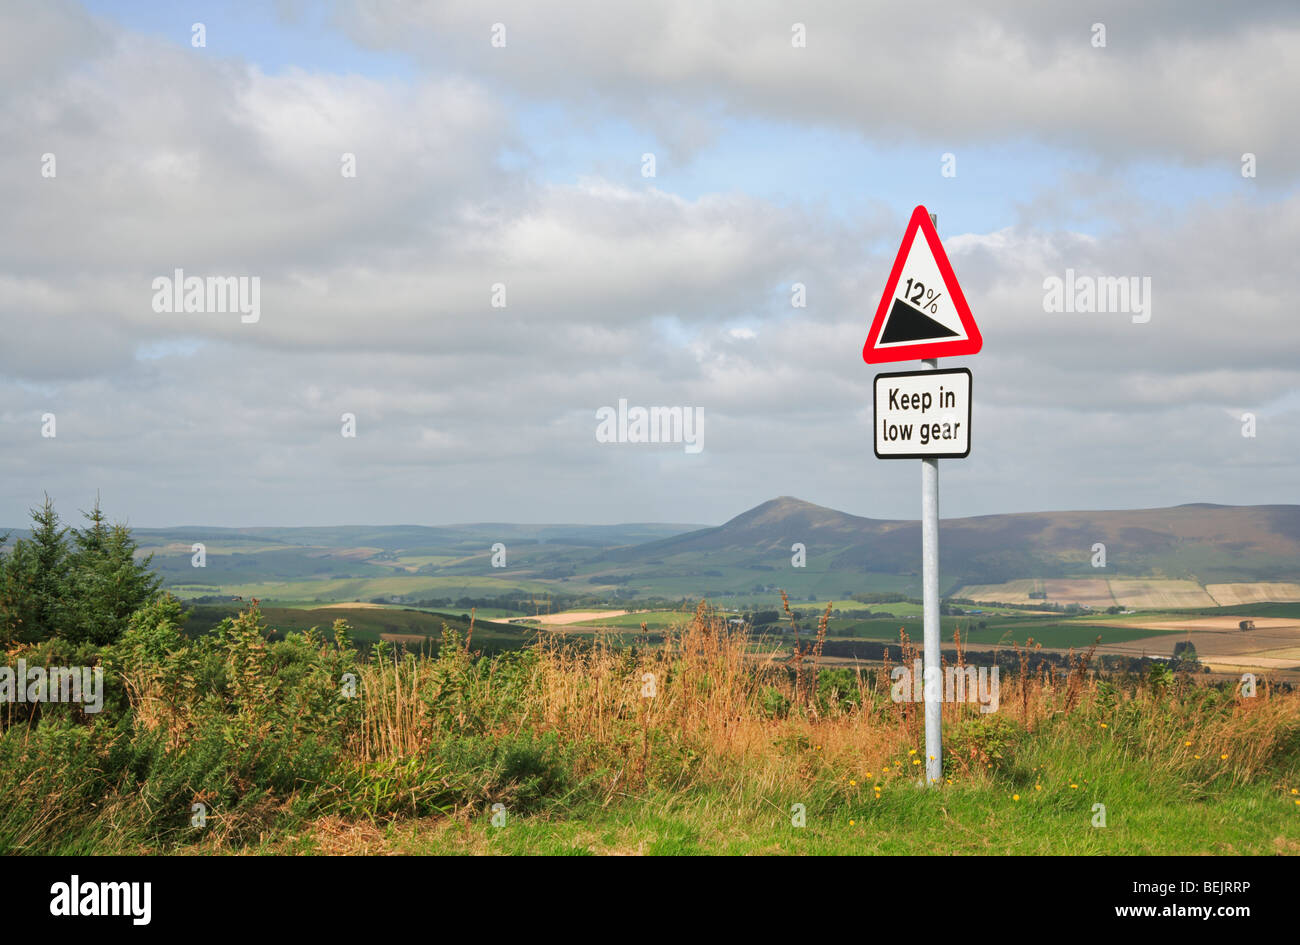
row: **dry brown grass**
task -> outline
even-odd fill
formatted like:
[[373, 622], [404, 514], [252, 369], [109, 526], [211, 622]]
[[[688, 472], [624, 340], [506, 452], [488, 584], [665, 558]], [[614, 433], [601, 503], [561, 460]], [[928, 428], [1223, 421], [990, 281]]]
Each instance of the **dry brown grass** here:
[[[539, 643], [526, 703], [516, 707], [511, 726], [556, 733], [567, 743], [600, 746], [578, 775], [599, 777], [607, 802], [620, 795], [633, 796], [650, 782], [671, 787], [699, 778], [721, 782], [743, 770], [748, 788], [773, 795], [838, 772], [858, 772], [876, 784], [915, 779], [923, 760], [923, 705], [890, 699], [892, 658], [877, 667], [854, 670], [857, 691], [849, 706], [825, 704], [819, 697], [817, 670], [825, 622], [813, 640], [795, 641], [793, 657], [780, 652], [756, 657], [753, 638], [702, 603], [690, 620], [666, 634], [663, 647], [635, 651], [614, 648], [599, 639], [585, 649], [554, 638]], [[1141, 687], [1120, 695], [1120, 702], [1151, 704], [1140, 747], [1177, 764], [1198, 762], [1182, 743], [1242, 746], [1231, 760], [1234, 782], [1256, 776], [1300, 714], [1300, 694], [1281, 696], [1263, 684], [1257, 699], [1236, 698], [1232, 711], [1208, 715], [1189, 727], [1182, 715], [1161, 713], [1171, 697]], [[427, 749], [429, 728], [425, 705], [429, 694], [448, 684], [434, 661], [390, 658], [365, 670], [366, 732], [358, 751], [364, 760], [405, 758]], [[1065, 671], [1045, 665], [1031, 671], [1030, 657], [1039, 646], [1032, 643], [1018, 651], [1021, 672], [1002, 676], [997, 723], [1029, 734], [1062, 717], [1104, 717], [1091, 664], [1095, 648], [1072, 656]], [[986, 779], [994, 762], [980, 744], [955, 737], [967, 723], [984, 723], [978, 704], [946, 702], [943, 707], [949, 775], [966, 781]], [[909, 668], [922, 653], [900, 630], [899, 662]], [[958, 634], [956, 668], [966, 666], [966, 654]], [[479, 680], [483, 698], [490, 698], [491, 674]], [[677, 769], [664, 769], [664, 758], [671, 758]], [[1194, 685], [1185, 679], [1175, 689]]]
[[[821, 782], [855, 779], [872, 787], [915, 782], [924, 760], [923, 705], [890, 698], [894, 665], [910, 667], [922, 654], [903, 631], [882, 665], [851, 670], [855, 692], [833, 701], [818, 674], [825, 617], [812, 640], [795, 641], [794, 657], [781, 650], [762, 654], [747, 628], [730, 627], [725, 617], [702, 603], [691, 618], [665, 635], [662, 647], [619, 649], [598, 638], [589, 645], [546, 636], [523, 663], [528, 678], [502, 706], [499, 661], [475, 658], [466, 644], [446, 646], [437, 660], [388, 652], [359, 667], [363, 722], [353, 750], [358, 763], [395, 762], [428, 755], [441, 740], [462, 730], [505, 740], [525, 731], [552, 734], [565, 746], [583, 746], [567, 756], [575, 779], [593, 787], [606, 803], [651, 789], [681, 789], [701, 781], [766, 798], [783, 796]], [[978, 737], [988, 725], [1013, 738], [1048, 730], [1073, 752], [1092, 738], [1109, 738], [1124, 727], [1127, 746], [1179, 770], [1202, 772], [1210, 759], [1237, 784], [1258, 776], [1298, 728], [1300, 693], [1278, 694], [1264, 681], [1256, 698], [1228, 697], [1229, 706], [1205, 713], [1177, 708], [1196, 684], [1186, 677], [1162, 688], [1140, 684], [1103, 699], [1091, 663], [1095, 647], [1072, 657], [1064, 670], [1046, 664], [1032, 670], [1033, 642], [1018, 651], [1021, 672], [1002, 674], [998, 712], [983, 715], [977, 702], [944, 703], [946, 776], [968, 783], [996, 778], [997, 752]], [[167, 717], [165, 694], [152, 693], [135, 701], [162, 725]], [[961, 635], [957, 635], [955, 665], [959, 672], [968, 662]], [[1079, 720], [1064, 736], [1056, 722]], [[485, 706], [496, 707], [485, 732]], [[1113, 721], [1128, 706], [1126, 726]], [[1230, 760], [1218, 757], [1231, 744]]]

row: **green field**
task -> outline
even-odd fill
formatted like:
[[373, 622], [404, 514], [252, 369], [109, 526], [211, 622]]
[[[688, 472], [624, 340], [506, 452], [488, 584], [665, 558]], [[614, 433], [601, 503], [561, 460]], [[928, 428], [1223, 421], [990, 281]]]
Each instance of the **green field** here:
[[[944, 646], [952, 644], [954, 633], [960, 629], [962, 642], [981, 645], [1026, 645], [1030, 640], [1045, 647], [1086, 649], [1100, 638], [1100, 643], [1116, 643], [1180, 632], [1175, 630], [1149, 630], [1108, 625], [1104, 618], [1091, 615], [1077, 618], [1013, 617], [989, 617], [946, 616], [939, 619]], [[922, 638], [922, 622], [919, 615], [890, 618], [867, 618], [837, 617], [828, 621], [828, 640], [863, 640], [897, 643], [903, 628], [912, 643], [919, 644]], [[635, 632], [644, 622], [650, 631], [666, 630], [689, 622], [692, 614], [684, 611], [649, 611], [593, 620], [550, 629], [580, 636], [591, 630], [609, 628]], [[793, 639], [785, 619], [755, 628], [755, 636], [774, 641]], [[800, 635], [806, 641], [815, 630], [815, 622], [805, 615]], [[635, 637], [623, 635], [629, 643]], [[982, 621], [988, 625], [982, 628], [977, 625]]]
[[241, 596], [247, 599], [256, 597], [264, 601], [317, 601], [323, 603], [354, 601], [365, 602], [375, 598], [398, 596], [419, 599], [506, 595], [520, 591], [544, 595], [551, 586], [537, 581], [488, 577], [433, 577], [409, 575], [371, 578], [336, 578], [312, 580], [267, 581], [221, 584], [202, 584], [191, 582], [168, 585], [168, 590], [182, 599], [215, 595]]
[[[1024, 645], [1030, 640], [1044, 647], [1086, 649], [1099, 639], [1103, 643], [1119, 643], [1181, 631], [1138, 629], [1114, 625], [1135, 616], [1084, 615], [1076, 618], [1032, 616], [943, 616], [940, 621], [943, 644], [949, 647], [958, 628], [963, 643], [1001, 646]], [[437, 640], [443, 623], [464, 630], [466, 612], [454, 608], [442, 610], [399, 607], [322, 608], [312, 602], [297, 599], [280, 606], [263, 604], [262, 610], [272, 624], [290, 631], [317, 626], [327, 629], [335, 618], [345, 617], [355, 629], [354, 638], [360, 643], [374, 643], [381, 633], [422, 635]], [[644, 622], [653, 642], [665, 631], [689, 623], [694, 609], [646, 611], [552, 627], [547, 632], [572, 637], [600, 637], [618, 646], [645, 642], [639, 632]], [[885, 606], [910, 609], [915, 613], [888, 618], [832, 617], [828, 624], [827, 640], [898, 643], [901, 627], [913, 644], [920, 644], [923, 634], [919, 605], [893, 603]], [[493, 651], [520, 646], [535, 637], [535, 627], [491, 622], [521, 615], [517, 612], [498, 609], [480, 609], [476, 614], [476, 638]], [[210, 628], [222, 617], [233, 615], [245, 603], [197, 604], [189, 630]], [[776, 644], [793, 639], [784, 616], [780, 621], [755, 628], [755, 636]], [[815, 631], [815, 606], [795, 608], [803, 615], [800, 637], [807, 641]], [[1178, 619], [1188, 617], [1187, 612], [1156, 612], [1142, 617]], [[1266, 607], [1300, 609], [1300, 605], [1277, 604]], [[605, 629], [622, 631], [613, 635], [598, 633]]]
[[[478, 607], [474, 609], [476, 617], [480, 620], [491, 620], [530, 616], [518, 611], [499, 608]], [[454, 616], [466, 616], [470, 613], [468, 609], [442, 608], [403, 608], [407, 609], [414, 609], [430, 613]]]
[[466, 560], [465, 556], [432, 554], [424, 555], [409, 555], [403, 554], [391, 561], [394, 565], [411, 568], [417, 568], [430, 565], [439, 566], [447, 566], [460, 563]]
[[1202, 615], [1292, 618], [1300, 618], [1300, 602], [1268, 602], [1250, 604], [1236, 605], [1210, 609], [1174, 611], [1169, 614], [1174, 617], [1186, 617], [1191, 614]]
[[803, 608], [815, 606], [819, 600], [823, 609], [827, 600], [851, 602], [854, 593], [889, 592], [919, 595], [919, 577], [871, 573], [850, 573], [832, 569], [810, 555], [807, 568], [774, 567], [757, 571], [752, 564], [753, 554], [720, 552], [669, 558], [651, 568], [613, 567], [599, 569], [591, 580], [583, 579], [583, 584], [600, 590], [622, 589], [646, 597], [698, 599], [702, 596], [721, 605], [737, 608], [780, 606], [779, 589], [783, 589], [791, 596], [791, 605]]
[[[1176, 630], [1151, 630], [1107, 625], [1094, 616], [1075, 618], [1014, 617], [989, 619], [985, 628], [977, 627], [974, 617], [941, 617], [940, 623], [943, 646], [953, 646], [955, 631], [960, 630], [961, 643], [1010, 647], [1014, 644], [1024, 646], [1031, 641], [1049, 649], [1086, 649], [1099, 639], [1101, 643], [1117, 643], [1181, 632]], [[643, 639], [637, 632], [644, 622], [654, 641], [665, 630], [679, 628], [690, 621], [692, 614], [682, 611], [650, 611], [549, 628], [550, 632], [573, 636], [593, 636], [600, 630], [623, 630], [617, 635], [600, 634], [606, 641], [619, 645], [631, 645]], [[920, 645], [923, 634], [920, 616], [872, 619], [832, 618], [828, 625], [827, 640], [846, 642], [857, 640], [899, 644], [901, 627], [912, 644]], [[783, 620], [754, 628], [754, 637], [766, 647], [776, 646], [786, 648], [794, 640], [788, 624]], [[799, 635], [805, 643], [815, 634], [815, 623], [806, 619]]]
[[[960, 630], [963, 643], [1011, 646], [1013, 642], [1024, 645], [1030, 640], [1049, 648], [1086, 648], [1100, 637], [1102, 643], [1113, 643], [1177, 632], [1106, 626], [1093, 617], [1072, 620], [1060, 618], [1011, 618], [988, 620], [985, 628], [979, 628], [975, 621], [979, 618], [961, 617], [940, 617], [941, 636], [945, 645], [952, 643], [955, 631]], [[910, 642], [919, 643], [923, 635], [922, 620], [918, 617], [897, 619], [831, 620], [828, 629], [828, 638], [898, 642], [900, 628], [905, 629]]]
[[[465, 635], [470, 622], [456, 616], [409, 609], [370, 607], [359, 608], [331, 607], [317, 609], [262, 607], [261, 612], [268, 625], [280, 633], [301, 632], [315, 628], [329, 638], [334, 620], [345, 619], [351, 627], [350, 638], [358, 644], [367, 645], [377, 643], [383, 634], [421, 637], [429, 643], [404, 642], [407, 649], [436, 652], [445, 625]], [[487, 653], [520, 648], [535, 641], [536, 633], [528, 629], [476, 618], [473, 639], [475, 649]], [[195, 635], [208, 632], [222, 620], [238, 614], [238, 604], [214, 605], [200, 604], [193, 607], [186, 625], [187, 634]]]
[[587, 621], [553, 629], [564, 630], [575, 628], [599, 628], [603, 627], [632, 630], [639, 629], [644, 622], [650, 630], [661, 630], [689, 623], [695, 610], [690, 611], [646, 611]]

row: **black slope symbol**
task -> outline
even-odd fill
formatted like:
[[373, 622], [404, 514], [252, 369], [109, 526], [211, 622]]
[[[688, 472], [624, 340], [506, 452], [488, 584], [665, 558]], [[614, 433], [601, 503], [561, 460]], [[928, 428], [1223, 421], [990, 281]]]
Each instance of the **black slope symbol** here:
[[886, 344], [901, 342], [922, 342], [927, 340], [959, 337], [958, 333], [931, 318], [918, 309], [900, 299], [895, 299], [879, 343]]

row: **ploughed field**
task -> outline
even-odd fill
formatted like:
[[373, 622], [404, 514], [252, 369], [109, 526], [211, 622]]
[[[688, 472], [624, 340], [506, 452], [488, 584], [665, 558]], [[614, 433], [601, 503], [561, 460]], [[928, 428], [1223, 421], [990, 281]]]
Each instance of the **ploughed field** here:
[[1060, 578], [1056, 579], [1020, 579], [997, 584], [968, 585], [961, 588], [952, 596], [980, 601], [1027, 604], [1043, 601], [1065, 605], [1072, 603], [1102, 609], [1117, 605], [1128, 609], [1145, 610], [1168, 608], [1205, 608], [1269, 602], [1300, 602], [1300, 584], [1288, 582], [1259, 582], [1203, 585], [1192, 580], [1153, 578]]

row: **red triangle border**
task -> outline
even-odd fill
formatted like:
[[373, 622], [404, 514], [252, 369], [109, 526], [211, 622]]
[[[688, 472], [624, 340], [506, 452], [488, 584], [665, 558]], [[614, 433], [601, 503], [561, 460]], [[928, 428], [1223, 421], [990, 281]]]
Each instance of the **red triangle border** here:
[[[926, 208], [918, 205], [913, 211], [863, 349], [863, 360], [869, 364], [977, 354], [982, 349], [983, 340]], [[881, 349], [874, 348], [881, 333], [915, 234], [918, 229], [923, 233], [967, 336], [963, 339], [927, 341], [911, 345], [899, 345]]]

